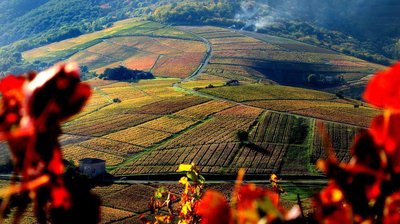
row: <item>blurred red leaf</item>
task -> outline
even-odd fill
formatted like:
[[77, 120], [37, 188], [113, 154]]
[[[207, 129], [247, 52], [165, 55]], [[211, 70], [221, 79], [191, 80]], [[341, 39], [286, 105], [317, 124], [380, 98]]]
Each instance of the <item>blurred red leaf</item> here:
[[400, 87], [399, 89], [400, 83], [400, 61], [394, 65], [386, 70], [378, 72], [369, 82], [367, 86], [363, 96], [365, 100], [369, 103], [374, 105], [380, 108], [387, 109], [396, 110], [400, 110]]
[[208, 190], [203, 196], [196, 206], [196, 214], [201, 216], [201, 224], [229, 224], [232, 220], [231, 215], [231, 211], [228, 203], [225, 198], [222, 194], [218, 192], [213, 190]]
[[31, 191], [35, 204], [35, 212], [39, 222], [43, 222], [52, 209], [68, 210], [71, 206], [71, 194], [65, 186], [63, 177], [64, 167], [58, 138], [61, 133], [60, 123], [80, 111], [87, 101], [91, 93], [91, 89], [87, 84], [81, 83], [79, 75], [79, 67], [73, 63], [65, 63], [56, 65], [49, 69], [38, 74], [34, 72], [19, 76], [10, 75], [0, 81], [0, 88], [3, 104], [0, 113], [0, 137], [8, 141], [14, 164], [15, 173], [22, 175], [22, 183], [30, 183], [42, 176], [48, 177], [48, 182], [41, 182], [42, 185], [22, 185], [31, 187], [20, 191]]

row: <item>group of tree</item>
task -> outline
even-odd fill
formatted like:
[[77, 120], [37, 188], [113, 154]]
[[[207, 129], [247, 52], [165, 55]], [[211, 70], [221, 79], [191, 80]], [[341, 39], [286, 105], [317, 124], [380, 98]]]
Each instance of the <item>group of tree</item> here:
[[162, 6], [156, 8], [152, 13], [149, 18], [149, 19], [160, 22], [170, 24], [189, 24], [200, 25], [205, 24], [229, 26], [233, 23], [232, 19], [235, 15], [239, 6], [239, 1], [217, 0], [212, 1], [185, 1], [169, 3]]
[[317, 87], [323, 87], [337, 85], [344, 84], [345, 82], [343, 75], [335, 75], [331, 76], [318, 74], [309, 74], [307, 77], [307, 84]]
[[111, 68], [107, 68], [104, 72], [104, 73], [99, 75], [99, 79], [100, 78], [107, 80], [130, 81], [137, 81], [143, 79], [153, 79], [154, 77], [152, 73], [139, 70], [132, 70], [127, 68], [123, 66], [118, 66], [120, 67]]

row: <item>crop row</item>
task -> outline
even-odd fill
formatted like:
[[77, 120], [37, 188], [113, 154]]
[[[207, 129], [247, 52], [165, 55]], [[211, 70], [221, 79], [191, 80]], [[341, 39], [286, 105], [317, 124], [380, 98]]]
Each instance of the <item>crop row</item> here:
[[[199, 145], [216, 143], [227, 142], [233, 142], [237, 141], [237, 130], [248, 130], [253, 123], [261, 112], [261, 110], [252, 108], [245, 108], [251, 111], [244, 115], [239, 117], [234, 109], [227, 109], [228, 111], [221, 114], [219, 113], [209, 120], [198, 126], [188, 131], [169, 141], [162, 146], [165, 148], [175, 148], [194, 145]], [[243, 108], [233, 107], [239, 110]]]
[[336, 97], [332, 94], [326, 93], [324, 92], [293, 87], [277, 85], [253, 84], [248, 85], [220, 87], [201, 90], [202, 92], [228, 99], [240, 102], [248, 101], [274, 99], [272, 100], [281, 99], [320, 100], [330, 100]]
[[255, 101], [247, 101], [246, 104], [249, 105], [261, 108], [268, 109], [285, 112], [289, 112], [296, 113], [296, 111], [312, 108], [325, 107], [338, 108], [349, 107], [349, 106], [353, 107], [353, 104], [350, 102], [340, 102], [334, 101], [328, 100], [330, 101], [325, 101], [317, 100], [319, 101], [311, 100], [259, 100]]
[[115, 83], [117, 83], [117, 81], [110, 80], [106, 80], [95, 78], [85, 81], [84, 82], [90, 85], [92, 88], [97, 87], [109, 85]]
[[81, 147], [76, 145], [68, 145], [63, 148], [63, 152], [64, 156], [67, 160], [72, 160], [76, 165], [80, 159], [87, 158], [98, 158], [106, 161], [106, 165], [109, 166], [116, 165], [122, 162], [123, 162], [124, 158], [120, 156], [114, 155], [116, 154], [107, 153], [100, 151], [90, 149]]
[[262, 111], [262, 110], [258, 108], [241, 105], [240, 105], [233, 107], [229, 108], [217, 113], [216, 116], [220, 117], [223, 119], [242, 119], [253, 120], [259, 116]]
[[145, 105], [139, 108], [132, 109], [132, 112], [147, 114], [156, 114], [165, 115], [173, 113], [189, 107], [197, 105], [205, 102], [209, 100], [208, 99], [192, 96], [184, 96], [186, 97], [174, 98], [167, 98], [164, 100]]
[[101, 206], [101, 219], [102, 223], [109, 223], [123, 219], [133, 216], [135, 214], [132, 212], [126, 211], [119, 209], [112, 208], [104, 206]]
[[204, 54], [203, 52], [190, 52], [186, 53], [182, 53], [161, 57], [157, 62], [152, 71], [155, 76], [164, 77], [173, 77], [184, 78], [190, 75], [196, 70], [203, 60]]
[[233, 106], [233, 104], [225, 101], [217, 101], [213, 100], [205, 103], [190, 107], [179, 111], [174, 114], [176, 115], [201, 120], [206, 118], [208, 116], [215, 113]]
[[168, 148], [174, 148], [187, 146], [194, 145], [199, 145], [215, 143], [224, 142], [232, 142], [237, 140], [236, 132], [241, 129], [247, 130], [249, 128], [253, 121], [248, 120], [230, 119], [213, 118], [191, 130], [182, 134], [163, 145], [163, 147]]
[[[342, 160], [347, 162], [350, 157], [350, 149], [354, 141], [355, 135], [362, 129], [346, 125], [335, 123], [328, 122], [324, 122], [324, 130], [315, 129], [313, 144], [313, 151], [312, 160], [315, 161], [320, 158], [327, 158], [326, 148], [330, 145], [334, 150], [339, 160]], [[324, 139], [325, 134], [330, 138], [328, 139]], [[325, 130], [326, 133], [320, 133]], [[331, 142], [324, 142], [328, 140]]]
[[110, 139], [102, 138], [93, 138], [88, 140], [80, 142], [77, 145], [85, 148], [104, 152], [121, 156], [125, 156], [130, 154], [139, 152], [143, 150], [143, 147], [141, 147], [134, 145]]
[[256, 79], [253, 78], [255, 72], [256, 75], [257, 73], [258, 72], [252, 69], [245, 69], [247, 68], [237, 66], [236, 68], [240, 68], [238, 69], [230, 69], [224, 68], [227, 66], [220, 64], [209, 64], [204, 71], [207, 75], [211, 75], [223, 78], [223, 79], [232, 80], [237, 80], [243, 82], [254, 82]]
[[108, 197], [109, 197], [128, 187], [130, 185], [116, 184], [112, 184], [110, 185], [104, 186], [100, 185], [93, 188], [92, 191], [96, 194], [100, 196], [101, 198]]
[[148, 210], [148, 206], [149, 200], [154, 194], [155, 188], [145, 185], [138, 184], [136, 185], [132, 185], [121, 190], [118, 193], [103, 197], [104, 205], [112, 208], [125, 210], [137, 213], [142, 213]]
[[223, 45], [239, 43], [258, 43], [262, 42], [258, 40], [250, 37], [245, 36], [242, 36], [238, 37], [229, 37], [225, 38], [213, 39], [209, 40], [213, 46], [222, 44]]
[[235, 173], [241, 168], [246, 168], [246, 173], [253, 174], [264, 174], [279, 173], [280, 169], [281, 163], [285, 155], [287, 149], [287, 145], [277, 144], [266, 144], [264, 143], [257, 148], [243, 147], [241, 148], [234, 159], [231, 164], [232, 164], [226, 172], [231, 173]]
[[287, 145], [277, 144], [263, 144], [257, 148], [241, 147], [239, 143], [221, 143], [217, 144], [209, 144], [172, 149], [162, 150], [156, 150], [146, 155], [126, 166], [113, 171], [113, 175], [127, 175], [143, 173], [174, 173], [181, 163], [194, 163], [198, 165], [202, 173], [237, 173], [239, 168], [245, 168], [247, 173], [254, 174], [263, 174], [278, 173], [284, 156], [287, 149]]
[[111, 139], [117, 141], [133, 144], [140, 147], [148, 147], [169, 137], [171, 134], [166, 132], [147, 129], [145, 128], [136, 127], [132, 127], [103, 136], [105, 138]]
[[165, 116], [145, 123], [141, 125], [138, 126], [140, 127], [154, 130], [172, 133], [177, 133], [183, 130], [196, 123], [196, 121], [195, 120], [183, 117], [174, 116], [170, 115], [172, 116]]
[[222, 44], [213, 46], [213, 50], [217, 52], [222, 51], [241, 50], [248, 50], [246, 51], [252, 50], [267, 51], [271, 51], [282, 50], [282, 49], [274, 45], [263, 42], [252, 42], [248, 43], [244, 42], [245, 43], [227, 44], [226, 45]]
[[145, 114], [115, 114], [111, 117], [107, 114], [100, 114], [102, 115], [92, 117], [89, 115], [71, 122], [66, 126], [63, 127], [64, 132], [70, 134], [90, 136], [102, 136], [114, 132], [138, 125], [145, 122], [156, 118], [156, 116]]
[[151, 53], [141, 53], [130, 57], [126, 59], [123, 63], [127, 68], [131, 69], [147, 71], [150, 71], [151, 69], [157, 61], [157, 60], [159, 57], [159, 55]]
[[228, 32], [223, 32], [209, 33], [201, 34], [201, 36], [209, 40], [211, 39], [226, 38], [235, 38], [242, 37], [244, 36], [236, 32], [230, 31], [226, 31]]
[[141, 37], [121, 37], [113, 38], [109, 40], [107, 40], [115, 45], [125, 46], [123, 47], [134, 50], [133, 54], [131, 54], [131, 56], [135, 54], [143, 52], [155, 54], [160, 55], [158, 54], [163, 54], [163, 55], [180, 53], [181, 51], [178, 50], [174, 48], [169, 47], [160, 43], [157, 38], [151, 38], [143, 36]]
[[[271, 112], [267, 112], [263, 118], [258, 124], [256, 128], [249, 138], [253, 141], [251, 142], [262, 143], [283, 143], [287, 144], [291, 143], [302, 144], [304, 141], [307, 134], [308, 127], [307, 124], [308, 120], [304, 118], [299, 118], [292, 115]], [[303, 136], [299, 134], [305, 132]]]
[[194, 35], [177, 29], [173, 27], [166, 27], [163, 25], [157, 23], [145, 21], [137, 21], [137, 19], [129, 19], [114, 23], [114, 25], [107, 29], [79, 36], [79, 37], [66, 40], [48, 45], [24, 52], [23, 56], [30, 60], [45, 58], [49, 60], [56, 61], [66, 57], [67, 56], [91, 46], [95, 43], [99, 43], [102, 39], [106, 39], [117, 35], [126, 36], [138, 34], [145, 34], [165, 37], [180, 38], [197, 39]]
[[121, 87], [109, 88], [111, 87], [104, 88], [100, 88], [106, 95], [112, 99], [117, 98], [118, 98], [121, 100], [125, 100], [139, 98], [145, 96], [145, 94], [139, 90], [131, 86], [126, 86], [128, 87]]
[[327, 61], [331, 61], [344, 60], [354, 61], [354, 59], [350, 57], [348, 58], [345, 56], [338, 54], [326, 54], [306, 52], [294, 52], [280, 51], [274, 50], [273, 52], [269, 51], [252, 50], [248, 50], [228, 50], [213, 52], [213, 56], [223, 58], [234, 58], [255, 59], [273, 61], [285, 61], [307, 63], [313, 63], [326, 64]]
[[113, 171], [113, 174], [118, 175], [125, 175], [141, 173], [148, 173], [152, 172], [157, 173], [171, 173], [175, 172], [179, 165], [183, 163], [191, 163], [193, 162], [198, 165], [202, 169], [201, 172], [206, 173], [213, 172], [217, 172], [225, 167], [228, 167], [239, 149], [239, 143], [217, 143], [215, 144], [209, 144], [169, 149], [157, 149], [143, 156], [125, 167], [119, 168]]
[[296, 114], [317, 118], [320, 118], [326, 120], [354, 125], [364, 127], [368, 127], [373, 118], [372, 116], [380, 112], [374, 109], [360, 106], [358, 109], [353, 106], [349, 105], [348, 106], [338, 107], [320, 107], [312, 108], [301, 110], [296, 111]]
[[189, 31], [200, 35], [216, 33], [222, 32], [226, 32], [228, 30], [223, 28], [212, 26], [182, 26], [184, 27], [179, 27], [180, 29]]
[[[225, 85], [227, 80], [221, 77], [217, 77], [215, 76], [211, 79], [200, 79], [192, 80], [187, 82], [183, 82], [179, 85], [183, 88], [186, 89], [194, 89], [205, 88], [221, 86]], [[208, 76], [204, 73], [202, 73], [202, 76]]]

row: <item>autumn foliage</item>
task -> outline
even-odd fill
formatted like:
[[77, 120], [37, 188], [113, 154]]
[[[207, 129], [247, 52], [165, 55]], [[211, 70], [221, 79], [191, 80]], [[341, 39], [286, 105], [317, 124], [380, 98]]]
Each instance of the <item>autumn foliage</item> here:
[[[54, 223], [70, 223], [77, 218], [84, 218], [80, 211], [82, 204], [77, 203], [79, 199], [86, 199], [93, 204], [92, 209], [85, 220], [89, 223], [97, 223], [99, 215], [95, 206], [99, 204], [95, 197], [82, 197], [80, 190], [75, 192], [76, 186], [69, 180], [65, 179], [62, 155], [58, 138], [61, 133], [60, 123], [79, 112], [86, 102], [91, 94], [91, 90], [89, 86], [80, 82], [78, 65], [71, 63], [59, 64], [38, 74], [34, 72], [18, 76], [10, 75], [1, 80], [0, 89], [2, 96], [2, 108], [0, 112], [0, 138], [8, 141], [14, 164], [14, 174], [21, 176], [21, 181], [17, 183], [12, 183], [10, 187], [0, 191], [3, 200], [1, 208], [1, 216], [3, 216], [10, 198], [17, 193], [24, 202], [34, 201], [34, 211], [38, 223], [46, 223], [50, 221]], [[17, 222], [27, 207], [27, 203], [19, 203], [14, 222]]]

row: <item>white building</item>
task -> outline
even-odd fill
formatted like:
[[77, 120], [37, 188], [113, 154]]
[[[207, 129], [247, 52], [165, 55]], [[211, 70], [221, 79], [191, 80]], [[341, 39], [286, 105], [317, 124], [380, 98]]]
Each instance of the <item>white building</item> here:
[[106, 161], [100, 159], [94, 158], [86, 158], [79, 160], [79, 169], [81, 173], [90, 177], [91, 178], [93, 178], [104, 175], [106, 173], [105, 170], [105, 163]]

